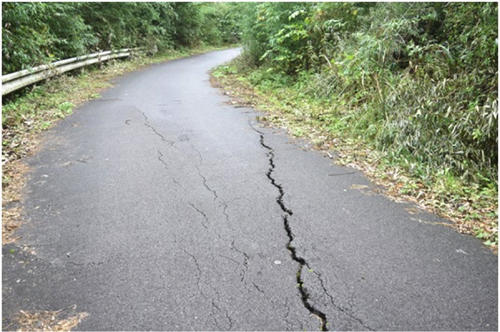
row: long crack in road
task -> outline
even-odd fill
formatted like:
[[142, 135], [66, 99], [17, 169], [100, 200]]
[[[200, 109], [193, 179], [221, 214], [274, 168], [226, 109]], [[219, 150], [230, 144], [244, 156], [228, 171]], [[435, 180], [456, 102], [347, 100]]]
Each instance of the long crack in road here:
[[497, 330], [497, 257], [473, 238], [438, 225], [444, 220], [423, 211], [410, 215], [411, 204], [401, 204], [369, 191], [372, 185], [359, 171], [335, 165], [320, 153], [309, 150], [307, 142], [291, 138], [281, 130], [262, 127], [255, 120], [258, 113], [253, 109], [228, 105], [228, 98], [210, 85], [208, 70], [239, 55], [237, 48], [154, 65], [115, 80], [114, 86], [103, 93], [102, 98], [86, 103], [46, 134], [39, 152], [27, 161], [31, 169], [23, 201], [26, 221], [15, 244], [3, 245], [3, 328], [15, 328], [18, 312], [56, 311], [63, 308], [75, 308], [75, 317], [84, 317], [76, 329], [87, 330]]

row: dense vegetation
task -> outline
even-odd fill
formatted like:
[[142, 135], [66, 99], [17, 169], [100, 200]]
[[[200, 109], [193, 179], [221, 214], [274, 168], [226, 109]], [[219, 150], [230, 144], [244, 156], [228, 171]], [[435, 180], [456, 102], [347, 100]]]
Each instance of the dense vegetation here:
[[224, 3], [170, 3], [166, 2], [136, 3], [98, 3], [94, 2], [72, 3], [10, 3], [2, 4], [3, 27], [2, 32], [2, 73], [7, 73], [55, 60], [89, 53], [93, 51], [142, 46], [159, 51], [176, 48], [200, 46], [200, 44], [215, 45], [234, 43], [239, 40], [240, 11], [232, 9], [236, 4]]
[[329, 3], [313, 4], [266, 3], [257, 5], [245, 31], [244, 40], [249, 60], [258, 65], [264, 65], [272, 70], [255, 79], [302, 83], [309, 94], [331, 100], [331, 113], [322, 116], [338, 115], [336, 126], [350, 126], [345, 128], [376, 142], [379, 147], [393, 150], [399, 155], [406, 155], [462, 176], [496, 178], [497, 162], [497, 3], [405, 3], [381, 4]]
[[435, 188], [439, 183], [442, 194], [437, 204], [453, 202], [454, 208], [467, 210], [471, 204], [485, 204], [468, 216], [478, 221], [487, 216], [475, 213], [485, 208], [489, 213], [488, 220], [496, 220], [497, 170], [498, 155], [497, 144], [498, 85], [497, 70], [497, 3], [255, 3], [246, 5], [242, 36], [244, 55], [233, 70], [243, 80], [282, 101], [283, 108], [335, 136], [361, 142], [384, 154], [381, 161], [400, 167], [415, 180], [411, 185], [416, 193], [422, 188]]

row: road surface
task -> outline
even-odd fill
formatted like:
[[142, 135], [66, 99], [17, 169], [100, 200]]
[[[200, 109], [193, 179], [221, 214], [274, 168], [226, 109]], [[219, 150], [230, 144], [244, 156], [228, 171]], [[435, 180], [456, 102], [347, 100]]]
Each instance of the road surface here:
[[[18, 234], [22, 236], [17, 244], [3, 246], [3, 311], [5, 328], [18, 310], [56, 310], [77, 304], [78, 311], [90, 313], [76, 329], [89, 330], [418, 330], [497, 330], [497, 257], [475, 239], [438, 224], [445, 221], [425, 212], [410, 213], [411, 205], [396, 203], [370, 189], [374, 186], [357, 170], [336, 166], [319, 152], [309, 151], [305, 142], [295, 141], [278, 130], [263, 128], [255, 121], [256, 112], [247, 108], [235, 108], [227, 104], [228, 99], [210, 85], [208, 70], [235, 57], [240, 50], [231, 49], [158, 64], [122, 77], [98, 99], [88, 102], [46, 134], [40, 152], [28, 161], [32, 169], [24, 198], [27, 221]], [[17, 249], [25, 244], [34, 250], [34, 255]]]

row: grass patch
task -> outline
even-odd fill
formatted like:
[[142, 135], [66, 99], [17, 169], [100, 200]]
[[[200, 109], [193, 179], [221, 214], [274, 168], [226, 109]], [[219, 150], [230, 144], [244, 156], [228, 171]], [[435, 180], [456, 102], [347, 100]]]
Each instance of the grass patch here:
[[[306, 93], [305, 80], [292, 81], [289, 77], [274, 75], [264, 68], [257, 69], [246, 66], [243, 58], [239, 58], [226, 65], [220, 66], [212, 72], [212, 82], [224, 89], [225, 93], [233, 98], [233, 102], [251, 106], [267, 114], [258, 119], [266, 123], [286, 129], [291, 135], [311, 140], [317, 149], [329, 151], [334, 150], [337, 156], [335, 160], [338, 164], [349, 166], [361, 170], [377, 184], [385, 188], [384, 194], [393, 199], [413, 202], [423, 209], [435, 213], [452, 221], [454, 226], [459, 232], [474, 235], [496, 252], [498, 244], [498, 195], [497, 182], [490, 179], [478, 177], [474, 180], [459, 177], [451, 173], [448, 169], [432, 166], [416, 158], [409, 153], [380, 148], [374, 139], [370, 139], [369, 130], [378, 131], [377, 123], [371, 119], [353, 119], [348, 112], [341, 112], [344, 102], [341, 97], [334, 101], [323, 98], [314, 97]], [[366, 121], [362, 127], [369, 132], [361, 135], [357, 127], [360, 121]], [[359, 107], [364, 107], [360, 102]]]
[[21, 225], [22, 210], [20, 206], [22, 189], [26, 181], [25, 177], [28, 167], [23, 163], [22, 158], [33, 154], [39, 145], [39, 134], [55, 125], [57, 121], [71, 114], [74, 108], [85, 101], [100, 98], [100, 91], [111, 86], [108, 80], [123, 74], [143, 67], [148, 65], [229, 47], [202, 46], [194, 49], [179, 49], [157, 54], [151, 57], [137, 57], [126, 60], [112, 60], [101, 65], [96, 65], [77, 71], [50, 79], [39, 85], [29, 87], [3, 98], [2, 105], [2, 125], [3, 131], [2, 150], [2, 239], [4, 244], [15, 241], [14, 231]]

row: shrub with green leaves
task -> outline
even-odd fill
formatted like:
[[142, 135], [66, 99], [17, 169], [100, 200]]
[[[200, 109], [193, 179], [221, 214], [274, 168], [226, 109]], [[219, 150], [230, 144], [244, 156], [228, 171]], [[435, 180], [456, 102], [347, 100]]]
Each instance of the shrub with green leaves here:
[[[386, 151], [397, 160], [408, 160], [408, 165], [423, 164], [428, 172], [421, 173], [422, 167], [407, 167], [418, 170], [423, 178], [430, 172], [444, 171], [467, 180], [487, 185], [490, 181], [496, 183], [497, 169], [497, 118], [498, 114], [497, 77], [497, 3], [261, 3], [248, 5], [243, 37], [248, 63], [265, 68], [275, 76], [288, 75], [299, 89], [330, 104], [332, 122], [335, 128], [341, 128], [344, 134], [363, 138], [377, 148]], [[265, 85], [268, 80], [276, 83], [276, 79], [262, 77], [257, 84]], [[339, 127], [339, 121], [345, 124]]]
[[224, 43], [233, 43], [239, 40], [240, 4], [216, 3], [149, 2], [143, 3], [126, 2], [38, 3], [23, 3], [9, 2], [2, 5], [3, 24], [2, 35], [2, 73], [7, 73], [31, 67], [51, 61], [85, 54], [95, 51], [141, 46], [151, 49], [165, 50], [177, 48], [198, 46], [203, 43], [209, 45], [218, 46]]

